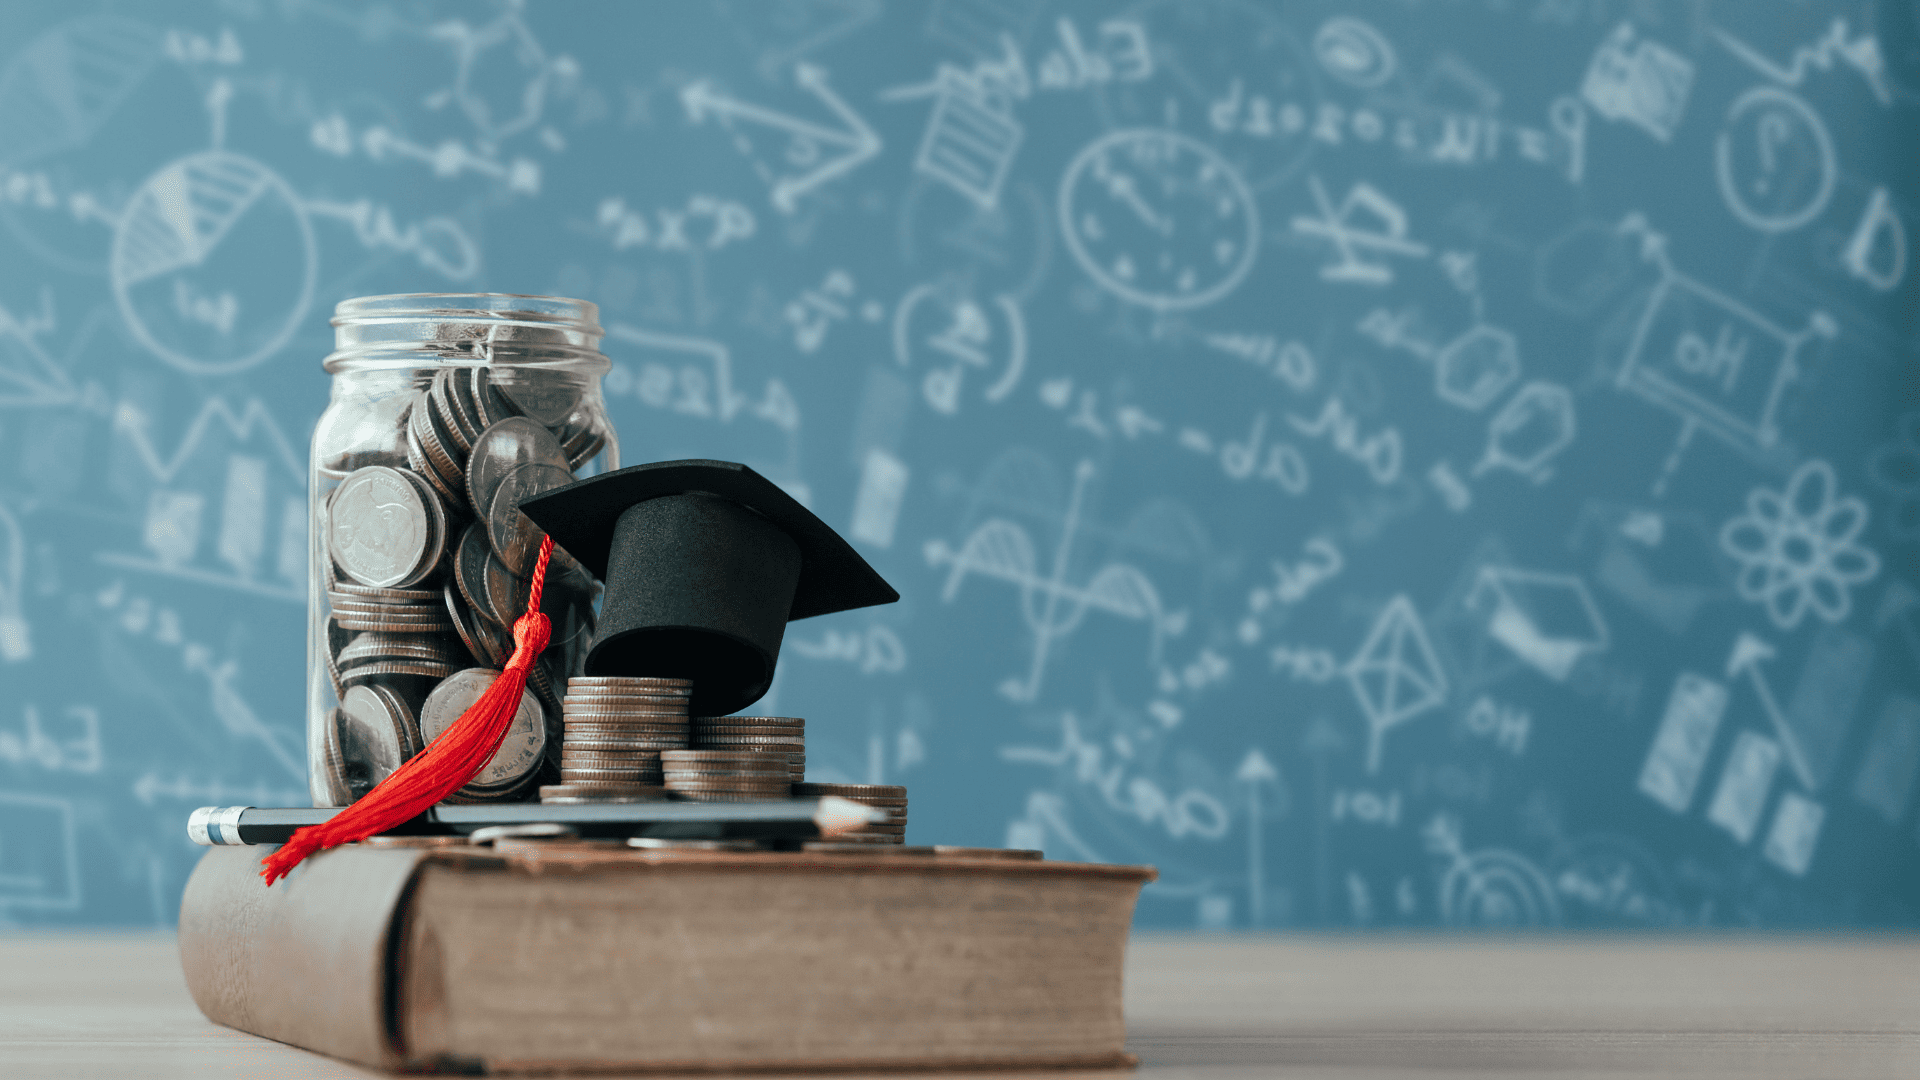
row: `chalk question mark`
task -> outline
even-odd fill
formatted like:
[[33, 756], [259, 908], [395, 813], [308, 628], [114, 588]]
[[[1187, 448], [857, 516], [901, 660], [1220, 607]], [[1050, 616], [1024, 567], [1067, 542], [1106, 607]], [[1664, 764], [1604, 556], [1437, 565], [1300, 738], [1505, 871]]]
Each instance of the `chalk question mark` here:
[[1779, 112], [1768, 112], [1762, 116], [1758, 124], [1758, 144], [1763, 173], [1756, 179], [1755, 188], [1757, 193], [1763, 195], [1767, 193], [1778, 162], [1778, 149], [1787, 145], [1793, 137], [1793, 124], [1789, 117]]

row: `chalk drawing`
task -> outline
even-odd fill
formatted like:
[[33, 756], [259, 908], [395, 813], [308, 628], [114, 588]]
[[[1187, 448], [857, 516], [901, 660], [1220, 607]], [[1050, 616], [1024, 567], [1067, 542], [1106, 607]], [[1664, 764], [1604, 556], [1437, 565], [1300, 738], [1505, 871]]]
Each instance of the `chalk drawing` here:
[[1724, 829], [1742, 846], [1752, 840], [1781, 757], [1779, 743], [1751, 731], [1739, 731], [1729, 754], [1718, 786], [1707, 810], [1707, 820]]
[[1631, 122], [1662, 142], [1669, 142], [1682, 120], [1694, 75], [1694, 63], [1660, 43], [1647, 39], [1637, 40], [1632, 24], [1623, 22], [1604, 40], [1591, 59], [1581, 89], [1582, 98], [1602, 116], [1610, 120]]
[[904, 461], [874, 446], [869, 449], [863, 463], [850, 532], [851, 538], [883, 548], [891, 546], [911, 473], [910, 467]]
[[1884, 106], [1893, 103], [1884, 59], [1876, 36], [1869, 32], [1850, 37], [1847, 19], [1835, 18], [1824, 36], [1808, 45], [1798, 47], [1786, 64], [1778, 63], [1725, 29], [1715, 28], [1712, 35], [1730, 52], [1751, 68], [1785, 86], [1798, 88], [1811, 70], [1830, 71], [1838, 62], [1851, 67], [1868, 85], [1877, 101]]
[[1721, 548], [1741, 564], [1736, 586], [1742, 599], [1763, 605], [1776, 628], [1793, 629], [1810, 612], [1831, 623], [1845, 619], [1851, 609], [1851, 590], [1876, 576], [1880, 567], [1879, 555], [1857, 542], [1869, 520], [1868, 505], [1856, 496], [1838, 496], [1838, 483], [1830, 464], [1816, 459], [1800, 466], [1780, 492], [1757, 486], [1749, 493], [1745, 512], [1727, 521], [1720, 533]]
[[941, 599], [951, 604], [968, 574], [974, 573], [1019, 586], [1022, 617], [1034, 636], [1032, 659], [1025, 679], [1007, 679], [1000, 684], [1000, 692], [1014, 701], [1033, 701], [1037, 697], [1054, 642], [1074, 633], [1090, 609], [1148, 625], [1150, 634], [1149, 663], [1157, 662], [1163, 638], [1184, 627], [1184, 614], [1164, 612], [1157, 589], [1140, 569], [1130, 564], [1110, 561], [1080, 586], [1067, 583], [1069, 560], [1081, 523], [1084, 493], [1096, 470], [1090, 461], [1082, 461], [1076, 468], [1050, 576], [1041, 578], [1032, 542], [1025, 528], [999, 517], [978, 526], [957, 550], [941, 540], [928, 541], [923, 551], [929, 566], [949, 568]]
[[1804, 226], [1820, 215], [1831, 199], [1838, 177], [1838, 161], [1832, 141], [1820, 116], [1798, 96], [1774, 87], [1763, 86], [1750, 89], [1733, 102], [1714, 145], [1716, 173], [1723, 201], [1739, 221], [1763, 233], [1783, 233]]
[[1580, 658], [1606, 651], [1610, 640], [1608, 629], [1584, 582], [1578, 576], [1487, 565], [1480, 570], [1466, 604], [1473, 610], [1492, 607], [1487, 633], [1553, 681], [1564, 682]]
[[1249, 274], [1261, 237], [1257, 203], [1246, 183], [1230, 163], [1209, 146], [1174, 130], [1140, 128], [1110, 132], [1079, 151], [1062, 177], [1058, 199], [1059, 224], [1068, 247], [1081, 266], [1102, 287], [1125, 300], [1159, 311], [1184, 310], [1211, 304], [1233, 291]]
[[1409, 238], [1409, 220], [1404, 210], [1371, 184], [1361, 181], [1350, 188], [1337, 207], [1330, 200], [1317, 175], [1307, 178], [1318, 216], [1296, 215], [1289, 224], [1294, 233], [1324, 240], [1332, 246], [1336, 260], [1321, 267], [1320, 278], [1331, 282], [1384, 286], [1394, 282], [1393, 268], [1387, 261], [1368, 261], [1363, 255], [1393, 255], [1420, 260], [1429, 256], [1429, 247]]
[[11, 664], [31, 659], [33, 652], [31, 628], [25, 614], [24, 593], [26, 558], [26, 538], [16, 517], [4, 504], [0, 504], [0, 661]]
[[1821, 804], [1797, 792], [1783, 793], [1763, 848], [1764, 857], [1795, 877], [1804, 877], [1812, 862], [1826, 812]]
[[129, 201], [115, 232], [109, 264], [110, 284], [126, 325], [143, 346], [174, 368], [196, 375], [231, 374], [257, 365], [286, 345], [310, 306], [317, 275], [317, 249], [306, 206], [280, 176], [253, 159], [223, 149], [193, 153], [168, 164], [145, 181]]
[[1840, 256], [1841, 263], [1851, 275], [1865, 282], [1877, 292], [1886, 292], [1898, 285], [1905, 275], [1907, 253], [1904, 221], [1892, 207], [1887, 189], [1883, 186], [1875, 186], [1852, 235]]
[[1812, 338], [1834, 338], [1839, 326], [1822, 311], [1810, 314], [1805, 330], [1787, 331], [1742, 303], [1676, 271], [1668, 257], [1665, 237], [1649, 227], [1644, 217], [1632, 213], [1618, 227], [1623, 235], [1639, 237], [1642, 257], [1661, 272], [1621, 363], [1616, 385], [1678, 415], [1684, 423], [1673, 450], [1654, 485], [1655, 495], [1662, 493], [1697, 429], [1703, 428], [1737, 448], [1760, 449], [1772, 446], [1780, 436], [1776, 417], [1787, 385], [1799, 376], [1799, 352]]
[[1230, 812], [1222, 801], [1198, 788], [1188, 788], [1170, 797], [1159, 783], [1141, 774], [1130, 776], [1129, 755], [1124, 748], [1106, 748], [1082, 737], [1072, 711], [1061, 715], [1061, 741], [1057, 747], [1008, 746], [1000, 749], [1000, 758], [1009, 762], [1067, 769], [1076, 781], [1097, 791], [1108, 808], [1133, 817], [1144, 825], [1158, 827], [1175, 840], [1189, 835], [1208, 840], [1223, 838], [1231, 822]]
[[1725, 685], [1694, 673], [1683, 672], [1676, 678], [1659, 727], [1640, 774], [1637, 786], [1642, 792], [1677, 814], [1687, 811], [1730, 698]]
[[[795, 214], [799, 199], [876, 157], [883, 147], [879, 135], [829, 87], [826, 68], [802, 62], [794, 64], [793, 83], [823, 104], [841, 126], [829, 126], [740, 100], [719, 90], [706, 79], [690, 83], [679, 92], [682, 105], [690, 122], [701, 125], [710, 119], [732, 134], [735, 147], [746, 157], [769, 188], [770, 203], [783, 214]], [[787, 141], [778, 152], [758, 149], [749, 133], [763, 130]]]
[[1017, 387], [1027, 366], [1027, 326], [1019, 303], [1011, 294], [996, 294], [988, 304], [975, 299], [968, 288], [955, 281], [918, 284], [901, 298], [892, 320], [892, 343], [895, 360], [902, 367], [925, 366], [921, 392], [930, 407], [945, 414], [957, 413], [969, 368], [985, 374], [984, 401], [999, 403]]
[[1387, 731], [1443, 704], [1449, 691], [1446, 675], [1434, 653], [1426, 629], [1408, 596], [1396, 596], [1382, 608], [1364, 642], [1342, 670], [1367, 721], [1369, 737], [1365, 771], [1370, 775], [1378, 773]]
[[595, 221], [617, 252], [634, 249], [668, 252], [716, 251], [755, 237], [757, 222], [750, 208], [734, 200], [706, 194], [694, 194], [677, 208], [658, 206], [650, 213], [629, 208], [622, 196], [608, 196], [596, 208]]
[[1504, 849], [1465, 850], [1460, 822], [1449, 815], [1437, 815], [1421, 831], [1428, 851], [1446, 861], [1437, 893], [1442, 922], [1451, 926], [1514, 928], [1533, 928], [1558, 925], [1562, 920], [1557, 895], [1547, 877], [1535, 864], [1515, 852]]
[[1463, 725], [1467, 732], [1476, 737], [1492, 740], [1497, 747], [1517, 757], [1524, 754], [1531, 728], [1532, 719], [1529, 713], [1516, 707], [1495, 702], [1491, 697], [1481, 695], [1469, 707], [1463, 719]]
[[[798, 432], [801, 422], [798, 406], [782, 381], [769, 377], [757, 402], [734, 388], [731, 353], [724, 344], [707, 338], [663, 333], [616, 322], [607, 325], [607, 336], [615, 341], [670, 358], [681, 365], [676, 369], [654, 360], [645, 364], [637, 378], [629, 375], [632, 393], [648, 405], [694, 417], [730, 423], [742, 414], [763, 421], [791, 435]], [[620, 356], [619, 345], [607, 350], [616, 357]], [[618, 386], [610, 373], [608, 383]]]
[[1471, 472], [1477, 477], [1495, 468], [1510, 470], [1539, 484], [1551, 479], [1553, 460], [1570, 446], [1577, 435], [1577, 424], [1572, 393], [1566, 387], [1543, 381], [1529, 383], [1513, 396], [1489, 422], [1486, 448]]
[[1920, 701], [1895, 693], [1886, 698], [1855, 779], [1852, 793], [1858, 801], [1876, 812], [1888, 826], [1897, 826], [1905, 815], [1920, 760]]
[[1478, 412], [1497, 399], [1520, 375], [1521, 367], [1516, 340], [1511, 333], [1501, 328], [1481, 324], [1473, 327], [1441, 349], [1435, 356], [1435, 393], [1443, 400], [1462, 409]]
[[1356, 18], [1342, 16], [1329, 19], [1316, 31], [1312, 43], [1314, 56], [1327, 73], [1347, 84], [1360, 89], [1372, 89], [1383, 85], [1393, 78], [1397, 70], [1397, 55], [1392, 45], [1373, 25]]

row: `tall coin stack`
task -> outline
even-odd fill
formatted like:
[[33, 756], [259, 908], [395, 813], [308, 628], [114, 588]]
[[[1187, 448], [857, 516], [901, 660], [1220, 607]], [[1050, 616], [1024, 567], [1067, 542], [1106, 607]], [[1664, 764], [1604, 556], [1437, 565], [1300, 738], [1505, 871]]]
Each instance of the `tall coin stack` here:
[[800, 783], [793, 785], [792, 794], [793, 798], [816, 798], [826, 796], [836, 796], [869, 806], [888, 810], [888, 819], [881, 823], [872, 823], [834, 837], [833, 843], [864, 843], [903, 844], [907, 820], [907, 790], [905, 786], [888, 785]]
[[702, 750], [747, 750], [762, 753], [785, 753], [789, 758], [791, 783], [804, 782], [805, 754], [804, 719], [795, 717], [723, 716], [719, 717], [697, 717], [692, 720], [690, 748]]
[[670, 750], [660, 755], [665, 785], [672, 797], [685, 800], [710, 802], [783, 800], [789, 798], [792, 788], [790, 755], [784, 752], [770, 753], [747, 750], [708, 750]]
[[688, 680], [645, 677], [575, 677], [568, 680], [566, 696], [562, 699], [563, 735], [560, 764], [561, 783], [540, 788], [542, 803], [610, 802], [664, 799], [662, 753], [681, 751], [688, 745], [688, 705], [693, 684]]

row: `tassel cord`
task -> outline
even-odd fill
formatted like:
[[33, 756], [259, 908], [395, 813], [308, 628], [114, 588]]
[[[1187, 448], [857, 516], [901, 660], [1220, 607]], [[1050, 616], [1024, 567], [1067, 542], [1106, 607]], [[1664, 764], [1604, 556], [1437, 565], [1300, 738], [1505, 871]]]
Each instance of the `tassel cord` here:
[[531, 581], [527, 608], [514, 625], [515, 650], [504, 668], [480, 698], [422, 752], [409, 759], [364, 796], [322, 824], [300, 828], [281, 848], [262, 861], [262, 875], [269, 887], [309, 855], [331, 847], [383, 833], [419, 815], [465, 785], [495, 755], [515, 717], [532, 665], [550, 641], [551, 624], [540, 608], [553, 544], [551, 536], [543, 538]]

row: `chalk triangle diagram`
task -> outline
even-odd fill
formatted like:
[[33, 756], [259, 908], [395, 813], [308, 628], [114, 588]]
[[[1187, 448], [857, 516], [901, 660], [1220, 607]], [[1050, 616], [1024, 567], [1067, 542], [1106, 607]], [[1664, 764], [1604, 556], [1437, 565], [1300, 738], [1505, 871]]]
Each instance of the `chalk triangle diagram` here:
[[1468, 602], [1477, 610], [1492, 609], [1486, 632], [1523, 660], [1555, 681], [1564, 681], [1582, 656], [1604, 650], [1610, 641], [1607, 628], [1584, 582], [1577, 575], [1548, 573], [1487, 565], [1481, 569]]
[[1367, 772], [1377, 772], [1385, 731], [1445, 702], [1448, 687], [1446, 677], [1427, 637], [1425, 628], [1407, 596], [1397, 595], [1380, 613], [1367, 638], [1344, 671], [1370, 727]]

